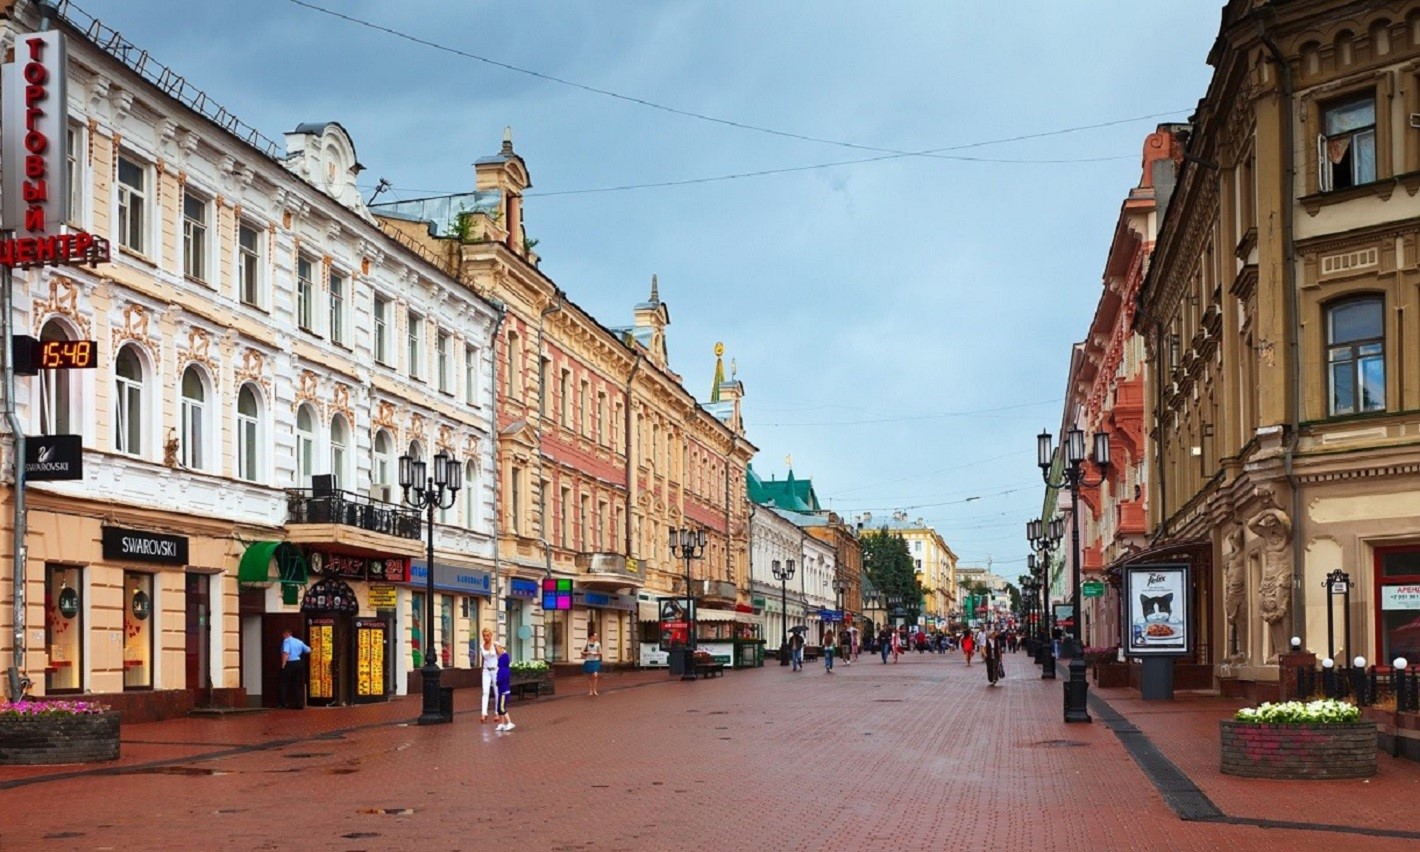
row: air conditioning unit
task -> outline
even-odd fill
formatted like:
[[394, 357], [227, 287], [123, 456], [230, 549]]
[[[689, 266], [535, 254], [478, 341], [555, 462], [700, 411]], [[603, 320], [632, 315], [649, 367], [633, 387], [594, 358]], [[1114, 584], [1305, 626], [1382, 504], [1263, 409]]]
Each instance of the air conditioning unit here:
[[384, 502], [392, 502], [392, 490], [391, 486], [385, 485], [373, 485], [369, 491], [369, 495], [372, 500]]

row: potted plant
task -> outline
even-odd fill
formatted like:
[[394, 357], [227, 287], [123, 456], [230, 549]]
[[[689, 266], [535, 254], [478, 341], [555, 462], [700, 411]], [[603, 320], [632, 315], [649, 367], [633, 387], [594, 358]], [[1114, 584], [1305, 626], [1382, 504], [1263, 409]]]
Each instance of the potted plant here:
[[1352, 704], [1332, 698], [1306, 702], [1265, 703], [1256, 708], [1242, 708], [1233, 719], [1220, 721], [1222, 743], [1221, 772], [1235, 776], [1280, 779], [1326, 779], [1370, 777], [1376, 773], [1377, 727], [1374, 721], [1363, 720], [1360, 709]]
[[105, 705], [89, 701], [40, 700], [26, 698], [19, 701], [0, 704], [0, 765], [28, 765], [81, 763], [114, 760], [119, 757], [120, 715]]
[[553, 671], [547, 660], [533, 660], [531, 661], [515, 662], [510, 664], [510, 682], [513, 688], [521, 691], [527, 689], [531, 685], [536, 687], [536, 691], [539, 695], [545, 692], [552, 695], [555, 691]]
[[1091, 671], [1097, 686], [1103, 688], [1129, 686], [1129, 673], [1127, 663], [1121, 662], [1118, 656], [1119, 650], [1118, 646], [1109, 646], [1105, 647], [1085, 647], [1083, 654], [1086, 663]]

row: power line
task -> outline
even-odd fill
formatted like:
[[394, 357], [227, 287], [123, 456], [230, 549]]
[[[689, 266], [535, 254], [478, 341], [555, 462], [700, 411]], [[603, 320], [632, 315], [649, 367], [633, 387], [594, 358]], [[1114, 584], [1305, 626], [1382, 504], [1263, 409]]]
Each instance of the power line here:
[[929, 414], [849, 421], [842, 421], [771, 423], [757, 423], [756, 426], [771, 427], [838, 426], [865, 425], [940, 419], [958, 417], [977, 416], [1050, 404], [1061, 403], [1063, 399], [1013, 405], [986, 409]]

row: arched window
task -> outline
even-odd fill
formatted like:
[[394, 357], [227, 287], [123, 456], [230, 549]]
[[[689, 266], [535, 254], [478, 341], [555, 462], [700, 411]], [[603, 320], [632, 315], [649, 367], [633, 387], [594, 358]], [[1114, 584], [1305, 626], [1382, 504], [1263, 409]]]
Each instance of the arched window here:
[[332, 418], [330, 430], [330, 472], [337, 477], [338, 486], [342, 486], [350, 481], [347, 475], [347, 464], [349, 457], [349, 430], [343, 415], [337, 415]]
[[[40, 432], [44, 435], [73, 434], [80, 430], [79, 406], [81, 402], [74, 396], [75, 379], [71, 377], [71, 370], [58, 369], [54, 370], [41, 370], [39, 375], [40, 395]], [[65, 327], [59, 321], [51, 320], [42, 328], [41, 340], [67, 340], [71, 339]]]
[[1335, 416], [1385, 410], [1386, 406], [1385, 367], [1385, 336], [1383, 299], [1378, 296], [1363, 296], [1342, 301], [1329, 306], [1326, 311], [1328, 378], [1328, 415]]
[[250, 384], [243, 386], [238, 394], [237, 413], [237, 449], [236, 474], [238, 478], [254, 482], [258, 480], [258, 469], [260, 422], [260, 408], [257, 393]]
[[375, 490], [374, 496], [387, 502], [392, 501], [397, 488], [393, 442], [388, 431], [380, 430], [375, 434], [372, 482]]
[[309, 405], [302, 405], [297, 411], [296, 436], [296, 474], [297, 484], [308, 487], [314, 472], [315, 450], [315, 416]]
[[141, 456], [143, 450], [143, 410], [144, 368], [134, 346], [124, 346], [115, 360], [116, 387], [114, 419], [114, 445], [117, 452]]
[[186, 467], [199, 470], [203, 469], [206, 458], [205, 436], [207, 416], [206, 412], [207, 394], [203, 377], [198, 367], [190, 364], [183, 372], [181, 387], [180, 416], [181, 428], [180, 462]]
[[479, 499], [478, 478], [478, 467], [476, 462], [469, 460], [465, 465], [462, 500], [464, 505], [464, 526], [469, 529], [476, 529], [478, 522]]

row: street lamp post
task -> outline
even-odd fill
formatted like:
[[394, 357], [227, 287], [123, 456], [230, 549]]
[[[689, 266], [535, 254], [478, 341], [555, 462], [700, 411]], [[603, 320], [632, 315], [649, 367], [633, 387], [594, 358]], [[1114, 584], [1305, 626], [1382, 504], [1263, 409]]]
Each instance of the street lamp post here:
[[1053, 488], [1068, 487], [1071, 495], [1071, 539], [1074, 568], [1072, 579], [1073, 642], [1074, 646], [1069, 667], [1070, 677], [1065, 689], [1064, 721], [1069, 722], [1092, 722], [1087, 707], [1088, 685], [1086, 680], [1083, 653], [1081, 594], [1082, 555], [1079, 531], [1079, 491], [1082, 486], [1094, 487], [1103, 483], [1110, 461], [1108, 433], [1098, 432], [1094, 435], [1094, 462], [1101, 472], [1099, 481], [1087, 482], [1084, 469], [1086, 440], [1083, 430], [1077, 427], [1066, 432], [1066, 463], [1062, 471], [1063, 479], [1057, 483], [1050, 482], [1050, 471], [1053, 454], [1051, 434], [1043, 431], [1038, 437], [1038, 463], [1047, 486]]
[[1049, 579], [1052, 556], [1063, 536], [1063, 520], [1057, 516], [1046, 523], [1036, 518], [1027, 522], [1027, 538], [1040, 554], [1028, 557], [1028, 564], [1036, 573], [1036, 582], [1040, 592], [1038, 626], [1038, 643], [1035, 662], [1042, 666], [1042, 679], [1056, 679], [1053, 639], [1049, 628], [1050, 620]]
[[[881, 600], [881, 594], [874, 588], [869, 587], [863, 592], [864, 610], [872, 610], [875, 614], [879, 611]], [[872, 625], [875, 635], [880, 626], [874, 618]]]
[[695, 609], [693, 594], [691, 590], [691, 560], [702, 558], [706, 542], [705, 529], [671, 528], [669, 532], [669, 544], [673, 556], [685, 559], [685, 587], [687, 602], [688, 635], [684, 656], [682, 680], [695, 680], [694, 655], [697, 643]]
[[787, 636], [787, 581], [793, 578], [795, 571], [795, 563], [794, 559], [788, 559], [781, 565], [780, 560], [772, 560], [771, 567], [774, 578], [781, 583], [781, 644], [779, 652], [780, 666], [789, 666], [789, 652]]
[[451, 722], [452, 718], [444, 718], [440, 708], [440, 688], [441, 672], [433, 649], [434, 605], [434, 540], [435, 508], [446, 509], [451, 507], [461, 486], [462, 466], [456, 458], [441, 450], [433, 456], [432, 481], [424, 461], [406, 454], [399, 457], [399, 479], [405, 504], [427, 511], [425, 612], [423, 638], [424, 664], [421, 670], [423, 705], [418, 724], [423, 725]]

